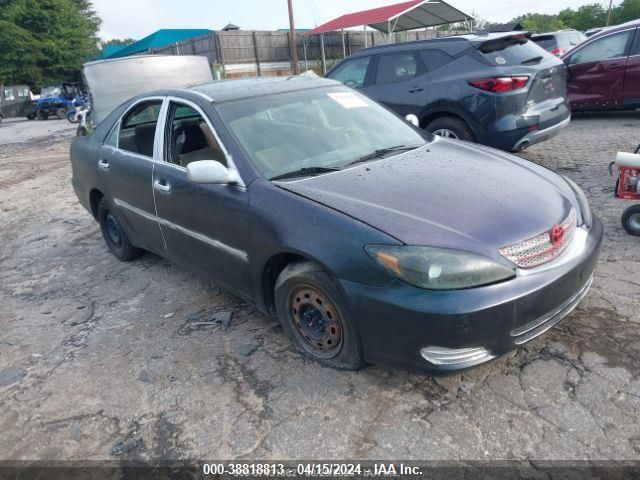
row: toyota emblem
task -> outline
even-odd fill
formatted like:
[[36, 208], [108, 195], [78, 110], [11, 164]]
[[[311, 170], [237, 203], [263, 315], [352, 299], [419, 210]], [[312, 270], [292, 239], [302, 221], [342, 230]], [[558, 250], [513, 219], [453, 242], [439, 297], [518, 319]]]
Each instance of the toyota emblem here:
[[560, 225], [556, 224], [552, 228], [549, 233], [549, 237], [551, 242], [554, 247], [558, 245], [563, 242], [565, 232], [565, 228]]

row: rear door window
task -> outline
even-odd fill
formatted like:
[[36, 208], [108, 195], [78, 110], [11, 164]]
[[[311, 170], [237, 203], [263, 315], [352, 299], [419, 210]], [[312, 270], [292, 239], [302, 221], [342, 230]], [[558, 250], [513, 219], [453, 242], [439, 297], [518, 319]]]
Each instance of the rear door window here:
[[519, 65], [526, 61], [544, 54], [541, 50], [539, 46], [535, 43], [523, 38], [524, 39], [509, 39], [485, 42], [477, 49], [494, 65], [502, 66]]
[[399, 82], [413, 78], [422, 73], [420, 67], [417, 56], [414, 52], [403, 52], [387, 55], [381, 55], [378, 59], [378, 64], [375, 84], [387, 84]]
[[596, 39], [573, 54], [570, 58], [569, 64], [577, 64], [601, 61], [609, 60], [626, 56], [627, 46], [635, 30], [628, 30]]
[[363, 57], [345, 61], [332, 72], [328, 77], [338, 81], [339, 81], [350, 87], [359, 88], [363, 86], [371, 57]]
[[426, 68], [429, 72], [433, 71], [447, 64], [453, 60], [451, 56], [440, 50], [431, 49], [420, 51], [420, 55], [424, 64]]
[[118, 141], [118, 145], [119, 149], [134, 153], [148, 157], [153, 157], [155, 135], [159, 114], [162, 104], [162, 100], [151, 100], [151, 101], [140, 103], [133, 107], [131, 111], [126, 114], [122, 121]]

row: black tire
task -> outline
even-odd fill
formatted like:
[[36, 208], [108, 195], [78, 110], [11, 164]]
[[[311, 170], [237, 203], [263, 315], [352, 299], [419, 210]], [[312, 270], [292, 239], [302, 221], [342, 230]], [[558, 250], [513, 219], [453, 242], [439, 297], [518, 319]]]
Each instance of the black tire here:
[[102, 198], [99, 203], [98, 208], [98, 219], [103, 237], [110, 251], [118, 260], [125, 261], [130, 261], [140, 256], [142, 251], [131, 244], [121, 222], [117, 213], [110, 202], [106, 198]]
[[38, 119], [43, 120], [47, 120], [49, 116], [50, 115], [46, 112], [41, 110], [37, 112], [37, 115]]
[[275, 285], [275, 304], [280, 322], [292, 342], [295, 349], [309, 358], [332, 368], [348, 370], [358, 370], [364, 366], [359, 336], [347, 303], [343, 295], [328, 273], [315, 264], [308, 262], [299, 262], [288, 265], [280, 274]]
[[36, 118], [36, 115], [34, 114], [30, 114], [25, 117], [29, 120], [32, 120]]
[[449, 116], [443, 116], [431, 121], [425, 128], [426, 131], [433, 133], [440, 131], [447, 131], [451, 132], [450, 138], [455, 138], [471, 142], [475, 142], [475, 138], [472, 131], [464, 121], [458, 118]]
[[61, 107], [56, 110], [56, 114], [57, 118], [62, 120], [67, 118], [67, 110], [64, 108]]
[[621, 221], [623, 227], [630, 235], [640, 236], [640, 205], [633, 205], [625, 210], [622, 216]]

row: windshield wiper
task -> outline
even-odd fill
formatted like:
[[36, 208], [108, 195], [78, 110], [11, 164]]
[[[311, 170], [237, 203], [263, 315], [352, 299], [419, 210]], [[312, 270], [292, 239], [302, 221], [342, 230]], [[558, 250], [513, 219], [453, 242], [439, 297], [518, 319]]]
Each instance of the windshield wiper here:
[[521, 62], [521, 65], [534, 64], [536, 64], [540, 62], [543, 58], [543, 56], [537, 56]]
[[277, 175], [269, 178], [269, 180], [278, 180], [316, 174], [326, 173], [340, 170], [340, 167], [314, 166], [312, 167], [307, 167], [301, 168], [297, 170]]
[[375, 159], [379, 158], [383, 158], [386, 154], [395, 152], [399, 152], [411, 150], [418, 148], [421, 145], [415, 145], [411, 146], [405, 145], [397, 145], [394, 146], [378, 149], [373, 152], [360, 157], [349, 163], [346, 166], [364, 162]]

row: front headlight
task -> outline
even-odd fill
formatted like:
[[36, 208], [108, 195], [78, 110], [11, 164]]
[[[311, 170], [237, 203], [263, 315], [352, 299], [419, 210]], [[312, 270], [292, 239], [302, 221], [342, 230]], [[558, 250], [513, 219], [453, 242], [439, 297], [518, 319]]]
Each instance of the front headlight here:
[[570, 186], [574, 192], [578, 201], [581, 213], [583, 224], [589, 227], [592, 225], [592, 215], [590, 207], [586, 196], [581, 188], [577, 184], [567, 177], [563, 176], [565, 180]]
[[515, 268], [474, 253], [443, 248], [411, 246], [367, 245], [365, 249], [369, 256], [385, 268], [388, 272], [407, 283], [421, 288], [439, 290], [461, 289], [490, 284], [505, 280], [515, 276]]

